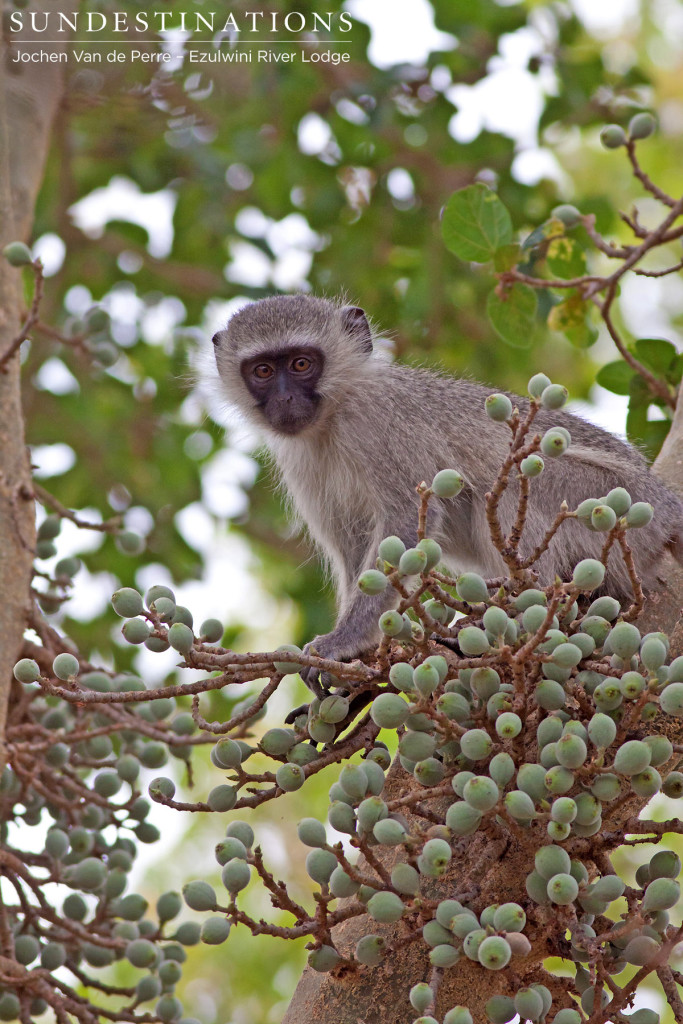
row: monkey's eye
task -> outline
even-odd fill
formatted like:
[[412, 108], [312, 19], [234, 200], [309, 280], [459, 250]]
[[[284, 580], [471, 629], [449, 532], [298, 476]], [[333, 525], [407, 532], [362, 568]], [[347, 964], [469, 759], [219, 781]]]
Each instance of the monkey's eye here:
[[291, 362], [290, 367], [295, 373], [303, 373], [307, 371], [311, 368], [312, 364], [310, 359], [300, 355]]
[[258, 364], [252, 371], [253, 375], [260, 380], [266, 380], [273, 376], [273, 367], [265, 363], [263, 364]]

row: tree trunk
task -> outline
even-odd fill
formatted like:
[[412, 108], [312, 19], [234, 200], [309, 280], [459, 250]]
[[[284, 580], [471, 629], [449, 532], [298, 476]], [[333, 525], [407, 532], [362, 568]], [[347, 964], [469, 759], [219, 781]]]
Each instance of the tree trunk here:
[[[26, 448], [21, 404], [19, 355], [17, 353], [0, 372], [0, 626], [0, 737], [4, 736], [7, 702], [14, 664], [20, 651], [30, 597], [31, 576], [35, 545], [34, 504], [32, 497], [29, 460]], [[19, 64], [11, 62], [15, 52], [0, 37], [0, 250], [10, 241], [28, 240], [48, 149], [51, 129], [64, 89], [64, 65], [60, 63]], [[0, 258], [0, 355], [6, 351], [19, 333], [23, 311], [22, 272]], [[4, 743], [0, 753], [0, 767], [5, 764]], [[53, 51], [63, 50], [65, 44], [53, 44]]]
[[[342, 979], [305, 968], [282, 1024], [298, 1024], [302, 1021], [329, 1024], [409, 1024], [418, 1015], [408, 1003], [408, 992], [415, 983], [429, 979], [431, 969], [425, 944], [420, 941], [401, 946], [378, 968], [364, 968]], [[506, 839], [481, 831], [460, 841], [454, 852], [451, 872], [434, 885], [430, 897], [443, 899], [474, 890], [477, 908], [504, 901], [527, 903], [524, 881], [533, 864], [535, 846], [526, 848], [517, 837]], [[508, 992], [502, 973], [489, 972], [462, 955], [455, 969], [446, 971], [439, 989], [435, 1016], [439, 1017], [453, 1005], [467, 1005], [476, 1023], [486, 1021], [485, 1004], [493, 995]], [[671, 637], [672, 657], [683, 653], [683, 626], [680, 615], [683, 604], [683, 569], [668, 555], [661, 567], [662, 591], [651, 595], [638, 624], [642, 632], [662, 629]], [[542, 929], [527, 926], [525, 933], [533, 945], [528, 957], [514, 959], [519, 986], [542, 980], [562, 1006], [563, 987], [560, 980], [544, 974], [542, 961], [550, 955]], [[683, 495], [683, 398], [678, 403], [673, 426], [653, 470], [671, 487]], [[335, 940], [341, 952], [351, 952], [359, 938], [370, 930], [384, 935], [388, 943], [396, 942], [402, 933], [398, 927], [368, 926], [368, 917], [362, 916], [340, 924], [335, 931]], [[395, 761], [389, 772], [384, 798], [389, 801], [419, 786]], [[606, 823], [612, 843], [623, 831], [624, 824], [638, 813], [647, 801], [635, 798], [627, 801]], [[683, 720], [668, 720], [665, 730], [672, 742], [683, 742]], [[377, 847], [374, 854], [391, 870], [396, 852]], [[564, 846], [589, 850], [594, 840], [578, 840]], [[563, 908], [554, 908], [557, 917]]]

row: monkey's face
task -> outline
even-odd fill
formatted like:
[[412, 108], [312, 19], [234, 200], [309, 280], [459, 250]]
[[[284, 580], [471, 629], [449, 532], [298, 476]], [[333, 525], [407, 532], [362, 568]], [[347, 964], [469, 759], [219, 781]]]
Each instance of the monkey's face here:
[[316, 389], [324, 368], [324, 357], [320, 349], [312, 346], [295, 346], [263, 351], [254, 357], [243, 360], [240, 365], [240, 372], [247, 388], [270, 427], [279, 433], [290, 436], [297, 434], [315, 422], [320, 412], [321, 396]]
[[256, 429], [266, 427], [272, 441], [293, 437], [320, 440], [319, 432], [356, 386], [359, 368], [372, 354], [372, 333], [363, 309], [341, 305], [307, 295], [269, 297], [246, 305], [233, 314], [226, 327], [213, 336], [216, 364], [222, 392]]

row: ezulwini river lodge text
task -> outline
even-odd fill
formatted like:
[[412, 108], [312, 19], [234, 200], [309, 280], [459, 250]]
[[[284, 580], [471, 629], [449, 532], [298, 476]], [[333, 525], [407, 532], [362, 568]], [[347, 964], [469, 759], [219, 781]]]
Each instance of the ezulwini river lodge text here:
[[[259, 50], [209, 50], [189, 49], [181, 58], [193, 64], [204, 63], [293, 63], [297, 61], [304, 63], [327, 63], [336, 65], [350, 61], [350, 54], [346, 52], [335, 52], [331, 50], [320, 50], [295, 52], [263, 49]], [[68, 63], [71, 59], [77, 63], [123, 63], [127, 61], [146, 63], [166, 64], [179, 58], [166, 51], [128, 50], [113, 50], [103, 54], [97, 51], [75, 49], [70, 52], [40, 49], [40, 50], [17, 50], [12, 57], [13, 63]]]

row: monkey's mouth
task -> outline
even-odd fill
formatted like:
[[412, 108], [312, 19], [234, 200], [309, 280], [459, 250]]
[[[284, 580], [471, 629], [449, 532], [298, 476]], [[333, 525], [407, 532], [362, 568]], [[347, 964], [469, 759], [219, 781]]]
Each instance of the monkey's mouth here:
[[269, 402], [260, 408], [270, 427], [278, 433], [287, 436], [293, 436], [300, 433], [310, 426], [314, 424], [318, 417], [319, 409], [319, 402], [310, 400], [303, 405], [298, 402], [294, 408], [289, 402]]
[[317, 418], [317, 411], [314, 411], [311, 416], [303, 417], [284, 416], [278, 417], [269, 417], [270, 426], [279, 433], [288, 436], [293, 436], [300, 433], [315, 422]]

